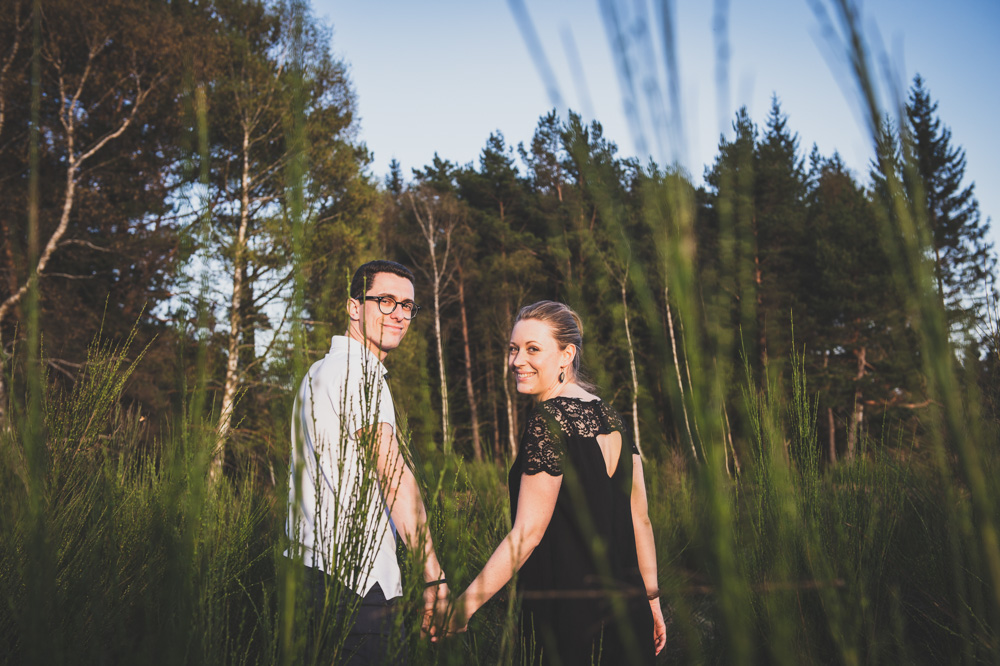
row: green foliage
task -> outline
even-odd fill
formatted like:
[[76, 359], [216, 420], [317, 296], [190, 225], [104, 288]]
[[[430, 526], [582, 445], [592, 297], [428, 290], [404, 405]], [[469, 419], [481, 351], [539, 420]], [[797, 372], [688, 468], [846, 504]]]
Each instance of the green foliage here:
[[[682, 456], [645, 463], [651, 515], [658, 547], [661, 586], [671, 622], [666, 658], [685, 663], [941, 663], [960, 653], [975, 662], [996, 658], [997, 632], [991, 625], [990, 584], [982, 574], [986, 561], [964, 545], [976, 539], [970, 494], [938, 474], [933, 460], [901, 441], [894, 448], [862, 436], [856, 461], [822, 473], [817, 444], [817, 403], [803, 373], [803, 356], [792, 358], [787, 395], [776, 382], [763, 391], [748, 373], [744, 395], [754, 428], [753, 453], [739, 479], [710, 480], [705, 464], [692, 470]], [[282, 611], [279, 596], [302, 589], [277, 537], [284, 505], [254, 483], [207, 485], [209, 430], [190, 422], [151, 450], [133, 447], [142, 415], [114, 407], [135, 364], [124, 363], [129, 349], [95, 342], [88, 368], [75, 391], [47, 397], [46, 463], [36, 473], [27, 468], [19, 429], [3, 431], [0, 488], [7, 509], [0, 518], [0, 592], [11, 601], [0, 610], [0, 635], [6, 656], [19, 663], [273, 663], [283, 654], [311, 659], [301, 638], [283, 649], [283, 613], [295, 613], [294, 628], [309, 620], [297, 603]], [[435, 545], [453, 587], [458, 590], [474, 577], [511, 525], [503, 464], [469, 463], [410, 445], [415, 470], [427, 503]], [[517, 651], [515, 598], [502, 592], [477, 615], [467, 635], [434, 645], [418, 638], [420, 571], [422, 564], [404, 553], [404, 603], [409, 648], [415, 663], [504, 663]], [[983, 458], [992, 510], [999, 510], [996, 452]], [[720, 540], [712, 521], [729, 514], [732, 541]], [[717, 549], [730, 542], [735, 569], [719, 561]], [[331, 640], [342, 640], [342, 625], [329, 624]], [[400, 430], [409, 442], [405, 418]]]

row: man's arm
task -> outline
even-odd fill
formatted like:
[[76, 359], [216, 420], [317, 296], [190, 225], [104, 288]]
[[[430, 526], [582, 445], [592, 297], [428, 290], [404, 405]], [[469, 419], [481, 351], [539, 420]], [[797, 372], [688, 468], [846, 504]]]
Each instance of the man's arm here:
[[445, 577], [437, 559], [427, 521], [426, 511], [418, 485], [412, 472], [405, 462], [392, 426], [386, 423], [379, 423], [376, 432], [376, 466], [378, 477], [393, 523], [408, 549], [419, 552], [424, 556], [424, 581], [435, 581]]
[[393, 427], [386, 423], [379, 423], [375, 433], [377, 474], [393, 523], [408, 549], [419, 553], [424, 564], [423, 573], [425, 582], [436, 583], [426, 589], [424, 596], [425, 609], [424, 630], [429, 627], [430, 617], [437, 603], [446, 601], [448, 597], [448, 585], [443, 582], [445, 575], [436, 555], [427, 521], [426, 511], [416, 479], [403, 457]]

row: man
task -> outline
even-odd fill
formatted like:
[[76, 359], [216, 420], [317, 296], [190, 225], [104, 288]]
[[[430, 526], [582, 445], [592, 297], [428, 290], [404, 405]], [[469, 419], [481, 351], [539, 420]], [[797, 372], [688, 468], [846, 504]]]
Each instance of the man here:
[[[426, 584], [423, 630], [427, 630], [436, 603], [447, 599], [448, 589], [428, 531], [425, 508], [415, 478], [404, 460], [397, 440], [394, 407], [382, 361], [402, 340], [419, 308], [414, 302], [414, 276], [408, 268], [392, 261], [371, 261], [358, 268], [353, 277], [346, 306], [350, 321], [346, 335], [333, 337], [329, 354], [311, 366], [298, 391], [293, 416], [287, 532], [295, 548], [302, 551], [313, 616], [320, 616], [328, 604], [330, 589], [342, 590], [347, 597], [336, 600], [330, 616], [354, 615], [352, 628], [340, 656], [354, 664], [406, 662], [406, 654], [389, 654], [390, 647], [401, 648], [398, 598], [402, 595], [400, 569], [395, 555], [397, 533], [411, 551], [423, 554], [423, 574]], [[330, 586], [330, 578], [338, 580], [342, 587]]]

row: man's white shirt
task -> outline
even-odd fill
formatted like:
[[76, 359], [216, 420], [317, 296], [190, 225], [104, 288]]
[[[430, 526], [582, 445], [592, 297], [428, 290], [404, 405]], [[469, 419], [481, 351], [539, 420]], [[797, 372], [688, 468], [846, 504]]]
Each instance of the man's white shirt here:
[[396, 531], [389, 513], [374, 467], [374, 452], [365, 452], [356, 434], [380, 423], [396, 428], [394, 406], [385, 377], [387, 372], [380, 360], [360, 342], [345, 336], [334, 336], [328, 355], [312, 365], [302, 382], [295, 400], [291, 430], [292, 442], [289, 488], [289, 514], [285, 528], [292, 541], [301, 544], [305, 563], [338, 577], [362, 597], [378, 582], [387, 600], [401, 595], [401, 577], [396, 555]]

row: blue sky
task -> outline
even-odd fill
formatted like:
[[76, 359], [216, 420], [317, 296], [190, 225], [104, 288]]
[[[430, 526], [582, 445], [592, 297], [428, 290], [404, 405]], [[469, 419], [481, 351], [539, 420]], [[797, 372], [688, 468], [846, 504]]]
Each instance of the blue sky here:
[[[511, 145], [530, 140], [539, 116], [556, 107], [564, 119], [567, 107], [600, 121], [623, 155], [652, 155], [660, 164], [679, 160], [699, 184], [705, 167], [715, 158], [720, 134], [731, 136], [730, 124], [738, 107], [745, 105], [756, 124], [763, 125], [775, 93], [805, 156], [815, 142], [824, 156], [836, 151], [864, 182], [872, 152], [844, 56], [832, 52], [809, 0], [732, 1], [680, 0], [673, 2], [679, 77], [680, 122], [668, 125], [683, 130], [657, 139], [651, 128], [668, 126], [641, 114], [637, 124], [626, 119], [623, 93], [598, 0], [522, 0], [552, 73], [558, 98], [543, 81], [537, 61], [532, 58], [508, 0], [313, 0], [314, 13], [334, 26], [333, 52], [347, 63], [358, 100], [360, 136], [373, 154], [372, 172], [382, 178], [392, 157], [400, 160], [405, 174], [430, 162], [435, 152], [456, 163], [475, 162], [490, 133], [499, 129]], [[1000, 107], [1000, 3], [996, 0], [870, 0], [859, 4], [862, 25], [881, 60], [888, 62], [893, 75], [880, 74], [884, 102], [891, 105], [889, 81], [906, 90], [918, 71], [938, 106], [938, 114], [967, 154], [966, 182], [974, 181], [983, 216], [993, 219], [993, 242], [1000, 249], [1000, 135], [995, 118]], [[727, 4], [728, 59], [718, 59], [713, 22], [716, 4]], [[648, 70], [663, 89], [665, 78], [656, 7], [647, 9], [652, 28], [655, 69]], [[644, 128], [647, 150], [637, 140], [636, 127]], [[729, 75], [719, 82], [719, 63], [725, 63]], [[643, 0], [616, 3], [633, 9]]]

